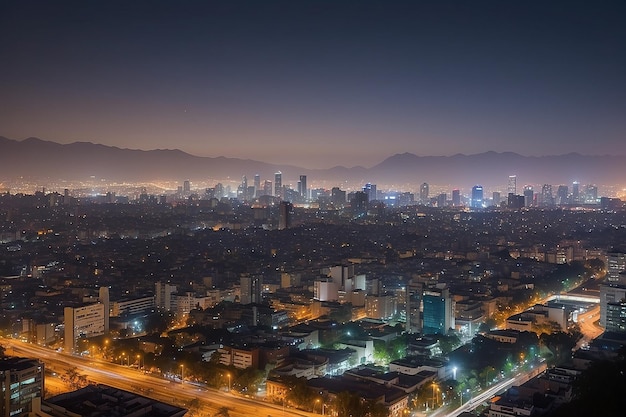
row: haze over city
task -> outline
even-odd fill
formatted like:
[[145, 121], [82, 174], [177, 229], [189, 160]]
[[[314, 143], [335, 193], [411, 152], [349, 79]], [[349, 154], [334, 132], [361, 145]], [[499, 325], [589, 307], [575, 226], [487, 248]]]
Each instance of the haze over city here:
[[200, 156], [248, 158], [276, 164], [290, 164], [307, 168], [328, 168], [336, 165], [369, 167], [394, 154], [408, 152], [422, 156], [512, 151], [527, 156], [558, 155], [573, 152], [590, 155], [623, 154], [626, 106], [624, 2], [503, 2], [497, 1], [455, 2], [358, 1], [184, 2], [144, 1], [124, 2], [25, 2], [5, 2], [0, 8], [0, 53], [4, 60], [0, 72], [0, 134], [17, 140], [35, 136], [61, 143], [84, 141], [132, 149], [179, 149]]
[[557, 417], [622, 416], [626, 407], [626, 57], [626, 1], [406, 1], [382, 0], [30, 1], [0, 2], [0, 393], [0, 416], [27, 417], [252, 417]]

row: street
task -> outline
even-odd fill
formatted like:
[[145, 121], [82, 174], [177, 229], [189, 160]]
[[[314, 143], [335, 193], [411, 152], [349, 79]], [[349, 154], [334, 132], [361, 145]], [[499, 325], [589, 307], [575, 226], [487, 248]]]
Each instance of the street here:
[[[284, 416], [295, 416], [310, 417], [319, 415], [298, 410], [298, 411], [263, 401], [257, 398], [248, 398], [204, 387], [187, 382], [183, 383], [168, 380], [145, 373], [135, 368], [115, 364], [91, 358], [69, 355], [35, 345], [29, 344], [13, 339], [2, 339], [8, 355], [36, 358], [43, 362], [48, 370], [54, 371], [59, 376], [63, 375], [69, 368], [76, 367], [79, 373], [86, 376], [89, 382], [103, 384], [128, 391], [164, 402], [182, 407], [189, 408], [193, 400], [197, 400], [198, 408], [190, 411], [196, 411], [197, 415], [212, 416], [225, 406], [229, 411], [229, 415], [234, 417], [265, 416], [279, 417]], [[58, 394], [58, 383], [54, 382], [54, 388], [48, 391], [53, 395]]]

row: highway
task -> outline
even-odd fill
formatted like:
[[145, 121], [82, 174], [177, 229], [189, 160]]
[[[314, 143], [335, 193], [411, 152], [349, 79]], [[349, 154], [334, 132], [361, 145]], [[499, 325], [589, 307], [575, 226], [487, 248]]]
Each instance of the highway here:
[[[60, 376], [72, 367], [76, 367], [79, 373], [86, 376], [90, 382], [103, 384], [132, 392], [160, 401], [182, 407], [189, 408], [192, 401], [197, 399], [199, 406], [197, 415], [212, 416], [217, 413], [220, 408], [227, 407], [231, 417], [268, 416], [276, 417], [289, 416], [311, 417], [320, 415], [291, 409], [263, 401], [262, 399], [248, 398], [192, 384], [187, 382], [183, 383], [168, 380], [148, 374], [136, 369], [90, 358], [69, 355], [31, 344], [26, 343], [13, 339], [3, 339], [2, 343], [6, 349], [6, 353], [10, 355], [36, 358], [42, 361], [48, 370], [54, 371]], [[57, 394], [57, 390], [50, 390], [52, 394]]]

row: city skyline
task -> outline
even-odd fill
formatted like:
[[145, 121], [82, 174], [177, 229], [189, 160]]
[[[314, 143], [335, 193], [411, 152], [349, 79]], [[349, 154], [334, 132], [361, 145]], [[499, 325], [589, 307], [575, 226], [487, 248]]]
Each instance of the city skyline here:
[[0, 106], [1, 135], [22, 140], [32, 136], [61, 143], [84, 141], [132, 149], [180, 149], [193, 155], [257, 159], [276, 164], [289, 164], [311, 169], [336, 166], [372, 166], [384, 156], [407, 152], [422, 156], [469, 154], [492, 151], [534, 156], [578, 153], [590, 155], [620, 154], [624, 134], [625, 60], [621, 51], [626, 32], [619, 20], [625, 6], [618, 2], [604, 2], [600, 5], [575, 2], [476, 3], [368, 2], [265, 2], [261, 4], [242, 2], [192, 2], [182, 6], [167, 2], [89, 4], [63, 5], [33, 2], [3, 5], [0, 51], [6, 60], [0, 71], [0, 89], [4, 99]]

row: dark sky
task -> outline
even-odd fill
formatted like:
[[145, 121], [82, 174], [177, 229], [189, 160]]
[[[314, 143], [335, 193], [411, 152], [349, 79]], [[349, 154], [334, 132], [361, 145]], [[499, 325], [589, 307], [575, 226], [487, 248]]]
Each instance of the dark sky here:
[[524, 155], [550, 155], [577, 152], [585, 154], [626, 154], [626, 1], [365, 1], [78, 1], [4, 1], [0, 5], [0, 134], [16, 140], [34, 136], [63, 143], [86, 141], [134, 149], [177, 148], [196, 155], [239, 157], [299, 165], [307, 168], [357, 165], [370, 166], [395, 153], [409, 152], [421, 155], [514, 151]]

